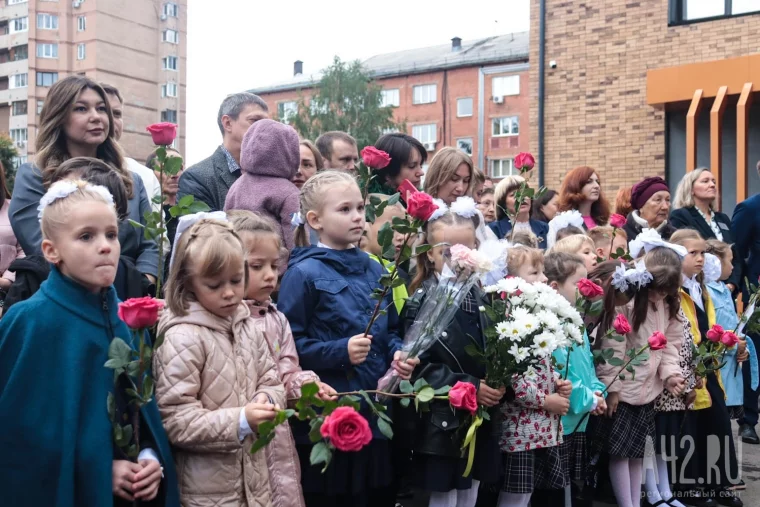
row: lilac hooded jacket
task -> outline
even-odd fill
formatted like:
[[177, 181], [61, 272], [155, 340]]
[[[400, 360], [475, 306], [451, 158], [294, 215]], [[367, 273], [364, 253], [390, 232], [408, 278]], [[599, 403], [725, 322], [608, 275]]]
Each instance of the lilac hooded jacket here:
[[298, 134], [292, 127], [273, 120], [264, 119], [256, 122], [249, 128], [242, 141], [240, 162], [242, 173], [241, 177], [231, 186], [226, 198], [224, 211], [240, 209], [267, 214], [280, 224], [282, 237], [288, 252], [295, 246], [291, 223], [292, 215], [300, 210], [299, 190], [291, 181], [300, 166], [300, 151]]

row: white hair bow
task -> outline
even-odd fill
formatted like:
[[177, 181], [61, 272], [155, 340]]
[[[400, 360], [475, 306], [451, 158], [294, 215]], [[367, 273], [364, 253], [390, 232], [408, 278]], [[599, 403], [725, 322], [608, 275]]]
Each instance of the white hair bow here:
[[[38, 207], [38, 217], [41, 222], [43, 214], [45, 208], [49, 206], [54, 202], [60, 199], [64, 199], [75, 192], [80, 188], [77, 184], [69, 180], [62, 180], [53, 184], [40, 200]], [[113, 197], [106, 187], [98, 185], [94, 185], [88, 183], [83, 188], [98, 193], [104, 200], [108, 204], [112, 206], [114, 205]]]
[[304, 221], [302, 216], [300, 212], [295, 212], [297, 213], [293, 213], [291, 220], [291, 226], [295, 228], [299, 227], [299, 226], [304, 224]]
[[719, 281], [722, 273], [722, 267], [721, 260], [716, 256], [707, 252], [705, 255], [703, 271], [705, 284]]
[[440, 218], [447, 213], [449, 209], [443, 200], [434, 197], [433, 202], [437, 207], [437, 208], [432, 214], [427, 221], [431, 222]]
[[204, 219], [211, 219], [229, 223], [226, 213], [222, 211], [216, 211], [214, 212], [200, 212], [179, 217], [173, 245], [171, 258], [170, 261], [170, 268], [172, 265], [174, 260], [176, 249], [182, 234], [196, 223]]
[[682, 258], [689, 254], [685, 247], [665, 241], [655, 229], [645, 228], [636, 238], [629, 243], [629, 254], [634, 258], [638, 257], [642, 250], [646, 253], [650, 252], [653, 248], [662, 247], [669, 248], [678, 254]]
[[470, 218], [478, 214], [477, 206], [473, 198], [469, 196], [460, 196], [452, 203], [449, 209], [453, 213], [466, 218]]
[[557, 232], [569, 226], [574, 226], [582, 229], [584, 224], [583, 218], [580, 212], [576, 210], [568, 210], [557, 214], [549, 223], [549, 230], [547, 236], [547, 243], [546, 248], [548, 249], [552, 247], [556, 241]]
[[620, 292], [626, 292], [630, 285], [634, 285], [639, 289], [649, 284], [653, 279], [652, 274], [647, 270], [643, 260], [636, 261], [633, 268], [627, 269], [621, 265], [617, 266], [611, 282], [613, 286]]

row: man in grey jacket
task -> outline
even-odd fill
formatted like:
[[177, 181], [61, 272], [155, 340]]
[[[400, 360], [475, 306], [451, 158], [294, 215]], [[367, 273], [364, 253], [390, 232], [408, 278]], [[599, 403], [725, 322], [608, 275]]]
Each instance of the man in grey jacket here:
[[218, 125], [223, 137], [223, 142], [211, 156], [185, 170], [179, 181], [178, 200], [187, 195], [193, 195], [195, 200], [204, 202], [214, 211], [224, 210], [225, 199], [230, 187], [240, 176], [240, 152], [243, 137], [251, 125], [261, 119], [269, 118], [268, 106], [260, 96], [246, 92], [230, 95], [222, 102], [218, 114]]

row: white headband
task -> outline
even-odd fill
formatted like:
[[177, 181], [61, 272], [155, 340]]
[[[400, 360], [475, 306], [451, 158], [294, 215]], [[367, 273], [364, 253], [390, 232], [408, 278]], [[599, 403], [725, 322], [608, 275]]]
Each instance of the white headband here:
[[196, 223], [203, 219], [211, 219], [229, 223], [226, 213], [222, 211], [216, 211], [214, 212], [200, 212], [179, 217], [173, 245], [170, 266], [173, 264], [174, 258], [181, 235]]
[[683, 259], [688, 253], [685, 247], [665, 241], [655, 229], [645, 228], [636, 238], [629, 243], [629, 254], [634, 258], [638, 257], [643, 249], [645, 253], [649, 253], [653, 248], [662, 247], [668, 248], [675, 252]]
[[82, 188], [72, 181], [68, 180], [62, 180], [53, 184], [40, 200], [38, 207], [38, 217], [41, 222], [44, 210], [53, 203], [58, 200], [66, 198], [81, 188], [95, 192], [101, 196], [109, 205], [114, 206], [114, 202], [113, 197], [106, 187], [87, 183]]
[[558, 231], [569, 226], [574, 226], [583, 229], [584, 221], [580, 212], [576, 210], [568, 210], [557, 214], [549, 223], [549, 230], [547, 236], [547, 250], [555, 244]]

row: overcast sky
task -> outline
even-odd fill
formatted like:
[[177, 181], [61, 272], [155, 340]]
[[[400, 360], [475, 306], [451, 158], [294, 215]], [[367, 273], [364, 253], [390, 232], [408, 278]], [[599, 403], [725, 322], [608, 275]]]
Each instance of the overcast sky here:
[[371, 3], [345, 0], [268, 0], [194, 0], [188, 8], [187, 164], [192, 164], [210, 155], [222, 141], [215, 119], [219, 105], [227, 94], [286, 80], [292, 76], [293, 61], [301, 59], [304, 63], [304, 73], [309, 74], [329, 65], [335, 54], [346, 60], [365, 59], [377, 54], [448, 43], [455, 35], [465, 40], [529, 30], [529, 0], [469, 0], [465, 2], [422, 2], [411, 0], [385, 0]]

